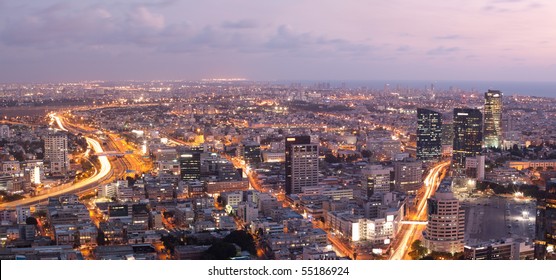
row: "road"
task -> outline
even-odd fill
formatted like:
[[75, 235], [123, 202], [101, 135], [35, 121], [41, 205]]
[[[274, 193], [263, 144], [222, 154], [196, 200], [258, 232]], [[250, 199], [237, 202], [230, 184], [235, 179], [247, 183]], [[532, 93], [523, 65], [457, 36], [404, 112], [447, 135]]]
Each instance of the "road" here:
[[[422, 198], [420, 199], [416, 208], [416, 212], [412, 217], [408, 217], [409, 220], [426, 220], [426, 207], [427, 199], [431, 197], [445, 175], [446, 171], [450, 164], [450, 162], [442, 162], [430, 169], [430, 170], [424, 181], [424, 193]], [[390, 259], [395, 260], [399, 260], [404, 259], [408, 252], [408, 250], [413, 241], [421, 237], [421, 232], [425, 229], [426, 225], [419, 225], [411, 224], [409, 225], [405, 225], [401, 232], [401, 236], [396, 238], [401, 241], [396, 242], [397, 246], [393, 251]]]
[[[95, 187], [97, 183], [102, 181], [106, 178], [112, 176], [112, 167], [110, 162], [106, 156], [99, 156], [98, 159], [100, 163], [100, 168], [94, 176], [87, 178], [74, 184], [68, 184], [69, 186], [53, 192], [21, 200], [5, 203], [0, 206], [0, 209], [14, 208], [17, 206], [25, 206], [39, 203], [46, 200], [51, 197], [74, 193], [82, 191], [88, 188]], [[96, 140], [92, 138], [86, 137], [86, 141], [96, 154], [103, 152], [102, 145]], [[62, 130], [67, 131], [60, 118], [53, 114], [53, 117], [58, 125]]]

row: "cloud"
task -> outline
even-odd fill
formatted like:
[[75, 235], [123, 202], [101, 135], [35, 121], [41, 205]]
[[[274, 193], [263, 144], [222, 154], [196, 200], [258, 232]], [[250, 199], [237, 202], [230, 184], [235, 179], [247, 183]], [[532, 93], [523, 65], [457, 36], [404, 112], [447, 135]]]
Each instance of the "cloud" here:
[[407, 52], [411, 50], [411, 48], [407, 45], [403, 45], [399, 47], [395, 50], [398, 52]]
[[546, 5], [536, 2], [531, 2], [520, 0], [496, 0], [491, 2], [482, 8], [483, 11], [490, 12], [500, 13], [519, 12], [524, 12], [544, 7]]
[[249, 29], [258, 27], [258, 25], [255, 21], [251, 20], [243, 19], [245, 20], [233, 21], [224, 21], [221, 25], [222, 28], [237, 29]]
[[454, 53], [459, 51], [461, 50], [457, 47], [450, 47], [446, 48], [446, 47], [441, 46], [436, 48], [435, 48], [428, 51], [427, 54], [428, 55], [446, 55]]
[[165, 19], [163, 15], [159, 14], [153, 13], [148, 9], [144, 6], [140, 6], [135, 8], [129, 17], [132, 24], [145, 27], [152, 28], [158, 30], [162, 30], [165, 26]]
[[290, 26], [282, 25], [277, 28], [275, 32], [263, 45], [264, 49], [275, 50], [279, 50], [293, 52], [302, 52], [308, 55], [311, 55], [315, 53], [326, 53], [330, 55], [337, 55], [336, 52], [345, 53], [358, 56], [366, 54], [375, 49], [376, 48], [368, 44], [353, 42], [348, 40], [336, 38], [330, 38], [324, 35], [316, 36], [309, 32], [295, 32]]
[[434, 37], [434, 39], [441, 40], [452, 40], [459, 39], [462, 37], [456, 34], [450, 34], [452, 35], [447, 35]]

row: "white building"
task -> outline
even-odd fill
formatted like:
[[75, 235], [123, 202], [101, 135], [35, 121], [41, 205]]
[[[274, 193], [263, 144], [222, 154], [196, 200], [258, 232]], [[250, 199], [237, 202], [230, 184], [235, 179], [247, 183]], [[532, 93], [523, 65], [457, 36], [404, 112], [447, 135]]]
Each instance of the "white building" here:
[[68, 172], [70, 168], [68, 152], [68, 140], [66, 135], [61, 133], [56, 134], [45, 136], [45, 152], [44, 157], [45, 161], [50, 162], [50, 170], [51, 174], [64, 174]]
[[243, 201], [243, 195], [242, 191], [237, 191], [235, 192], [225, 192], [221, 194], [223, 204], [228, 208], [235, 208], [237, 207], [239, 203]]
[[395, 236], [398, 230], [398, 225], [395, 221], [396, 217], [393, 215], [388, 215], [384, 218], [371, 219], [367, 219], [360, 216], [354, 215], [348, 212], [340, 212], [332, 211], [327, 213], [326, 224], [332, 231], [341, 236], [348, 239], [352, 242], [367, 241], [375, 245], [389, 244]]
[[468, 157], [464, 160], [466, 160], [466, 173], [467, 177], [473, 178], [478, 180], [480, 181], [484, 180], [485, 176], [485, 156], [483, 155], [477, 155], [479, 156], [472, 157]]
[[44, 164], [42, 160], [28, 160], [24, 162], [24, 171], [29, 174], [30, 179], [32, 184], [37, 184], [35, 185], [41, 184], [45, 177], [44, 170]]
[[464, 248], [465, 218], [465, 211], [460, 207], [460, 203], [451, 190], [450, 183], [443, 181], [434, 196], [428, 202], [428, 223], [424, 233], [425, 245], [429, 251], [453, 253], [463, 252]]
[[246, 223], [250, 223], [255, 220], [258, 219], [259, 213], [258, 207], [253, 203], [251, 202], [240, 202], [237, 206], [237, 216]]

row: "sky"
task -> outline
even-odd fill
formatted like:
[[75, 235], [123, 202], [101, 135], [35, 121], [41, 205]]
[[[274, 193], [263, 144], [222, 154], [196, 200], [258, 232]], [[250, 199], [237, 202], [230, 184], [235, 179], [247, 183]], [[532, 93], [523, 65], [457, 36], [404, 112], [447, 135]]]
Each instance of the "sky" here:
[[156, 0], [147, 1], [113, 0], [108, 1], [0, 0], [0, 82], [50, 82], [96, 80], [195, 80], [209, 78], [243, 78], [251, 80], [478, 80], [513, 81], [554, 81], [556, 76], [556, 1], [504, 0], [430, 0], [425, 1], [399, 0], [344, 0], [340, 1], [322, 0], [204, 0], [200, 1]]

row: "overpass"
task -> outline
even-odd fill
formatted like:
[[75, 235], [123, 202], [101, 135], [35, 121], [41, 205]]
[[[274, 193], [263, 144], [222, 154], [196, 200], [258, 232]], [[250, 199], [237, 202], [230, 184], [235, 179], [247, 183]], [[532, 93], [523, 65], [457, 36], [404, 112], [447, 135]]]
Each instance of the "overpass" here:
[[95, 153], [96, 156], [123, 156], [127, 154], [133, 154], [133, 152], [132, 151], [128, 151], [124, 153], [125, 152], [113, 151], [102, 151], [104, 152]]
[[401, 223], [399, 224], [406, 225], [427, 225], [428, 221], [416, 220], [403, 220], [399, 222]]

